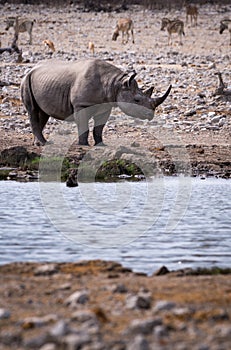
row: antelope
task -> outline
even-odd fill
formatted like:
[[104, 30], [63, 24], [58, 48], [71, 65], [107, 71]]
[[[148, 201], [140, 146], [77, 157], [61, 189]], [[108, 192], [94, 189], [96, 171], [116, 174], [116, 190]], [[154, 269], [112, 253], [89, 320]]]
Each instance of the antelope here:
[[176, 33], [179, 35], [180, 39], [180, 43], [182, 46], [182, 35], [185, 35], [184, 30], [184, 22], [178, 19], [171, 20], [167, 18], [163, 18], [162, 21], [161, 26], [161, 30], [163, 30], [166, 28], [167, 28], [168, 34], [168, 45], [172, 44], [172, 33]]
[[95, 48], [94, 43], [90, 41], [88, 45], [90, 51], [94, 56]]
[[15, 35], [17, 35], [21, 32], [28, 32], [30, 38], [29, 41], [30, 46], [32, 43], [32, 31], [34, 23], [34, 21], [32, 20], [15, 17], [8, 17], [6, 21], [6, 26], [5, 30], [9, 30], [10, 27], [13, 27], [15, 32]]
[[48, 40], [44, 40], [43, 43], [45, 46], [45, 47], [49, 48], [52, 52], [56, 52], [55, 51], [54, 43], [50, 40], [46, 39]]
[[196, 27], [197, 25], [198, 9], [196, 5], [187, 5], [186, 8], [186, 22], [188, 25], [188, 18], [190, 15], [190, 19], [192, 25], [193, 23]]
[[227, 29], [229, 31], [230, 35], [230, 46], [231, 44], [231, 19], [224, 19], [220, 21], [220, 27], [219, 32], [221, 35], [224, 31], [225, 30]]
[[[123, 19], [119, 19], [116, 25], [116, 27], [112, 37], [112, 40], [116, 41], [120, 31], [122, 32], [122, 43], [126, 43], [128, 42], [129, 38], [129, 30], [131, 31], [132, 41], [134, 44], [134, 35], [133, 31], [134, 27], [133, 22], [131, 19], [127, 18], [121, 18]], [[124, 38], [126, 32], [127, 40], [127, 41], [124, 41]]]

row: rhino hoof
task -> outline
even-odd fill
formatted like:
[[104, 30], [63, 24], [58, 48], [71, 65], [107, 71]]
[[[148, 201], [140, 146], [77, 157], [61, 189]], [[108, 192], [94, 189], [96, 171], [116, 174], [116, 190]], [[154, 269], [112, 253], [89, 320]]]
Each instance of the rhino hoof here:
[[107, 145], [105, 143], [101, 142], [96, 144], [95, 145], [95, 146], [106, 147]]

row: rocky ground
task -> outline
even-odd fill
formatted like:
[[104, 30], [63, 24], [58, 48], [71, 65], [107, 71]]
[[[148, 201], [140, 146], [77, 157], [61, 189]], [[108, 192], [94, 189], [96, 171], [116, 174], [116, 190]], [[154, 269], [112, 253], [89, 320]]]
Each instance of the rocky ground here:
[[[66, 8], [47, 8], [43, 5], [37, 6], [1, 5], [2, 19], [13, 14], [30, 17], [36, 20], [33, 31], [33, 44], [29, 46], [27, 33], [20, 33], [18, 45], [22, 51], [23, 63], [16, 63], [18, 57], [17, 53], [10, 54], [6, 51], [1, 56], [0, 132], [1, 136], [0, 151], [14, 147], [23, 146], [27, 152], [42, 153], [42, 148], [32, 146], [31, 129], [24, 109], [20, 101], [19, 85], [24, 73], [42, 59], [53, 59], [74, 60], [82, 58], [95, 57], [107, 60], [125, 70], [136, 69], [138, 82], [141, 87], [155, 86], [155, 94], [163, 93], [171, 82], [173, 88], [170, 97], [157, 109], [155, 118], [150, 122], [136, 120], [126, 116], [117, 110], [114, 111], [105, 129], [104, 140], [108, 146], [104, 159], [111, 159], [114, 155], [114, 150], [120, 147], [119, 157], [139, 164], [145, 157], [145, 162], [163, 174], [175, 174], [182, 172], [198, 176], [214, 176], [230, 178], [230, 123], [231, 111], [230, 96], [219, 95], [215, 94], [219, 82], [217, 73], [221, 71], [224, 82], [230, 90], [230, 48], [228, 31], [219, 35], [219, 23], [221, 19], [231, 16], [231, 6], [201, 7], [199, 11], [198, 27], [185, 23], [185, 37], [183, 37], [183, 45], [179, 45], [179, 38], [174, 33], [172, 46], [167, 46], [167, 32], [160, 31], [161, 17], [185, 19], [184, 9], [170, 12], [144, 10], [138, 6], [134, 6], [124, 13], [110, 12], [84, 13], [74, 5]], [[135, 29], [135, 43], [121, 44], [121, 36], [115, 43], [110, 39], [117, 19], [124, 16], [133, 18]], [[45, 135], [49, 138], [55, 132], [68, 135], [69, 131], [65, 131], [64, 123], [51, 120], [45, 131]], [[86, 152], [95, 152], [94, 158], [102, 157], [102, 152], [93, 148], [85, 150], [74, 144], [70, 153], [78, 162]], [[13, 35], [12, 28], [6, 33], [3, 20], [0, 27], [2, 47], [11, 46]], [[47, 51], [42, 42], [45, 38], [53, 41], [56, 49], [54, 53]], [[89, 40], [95, 43], [95, 53], [90, 52], [88, 48]], [[1, 159], [2, 166], [12, 166], [4, 155]]]
[[74, 349], [93, 350], [189, 350], [230, 350], [231, 327], [230, 323], [231, 313], [231, 287], [230, 270], [216, 271], [199, 271], [187, 270], [175, 272], [170, 272], [164, 267], [149, 276], [135, 273], [117, 263], [99, 261], [84, 261], [76, 263], [45, 264], [27, 263], [14, 263], [0, 267], [1, 284], [0, 289], [0, 349], [10, 349], [70, 350]]
[[[230, 178], [230, 142], [231, 108], [229, 97], [214, 94], [218, 86], [218, 72], [222, 73], [223, 81], [230, 85], [231, 58], [228, 32], [219, 35], [219, 21], [225, 17], [231, 17], [231, 6], [200, 7], [198, 26], [185, 25], [185, 34], [182, 47], [174, 34], [174, 43], [170, 48], [167, 44], [167, 33], [159, 31], [162, 16], [185, 18], [184, 11], [144, 11], [139, 7], [133, 7], [125, 13], [84, 13], [74, 6], [65, 8], [47, 8], [43, 6], [9, 5], [0, 6], [2, 20], [11, 15], [26, 15], [36, 19], [33, 32], [33, 44], [29, 46], [27, 33], [20, 34], [18, 44], [22, 51], [23, 61], [17, 64], [18, 54], [5, 52], [0, 55], [1, 82], [0, 103], [0, 138], [1, 166], [19, 167], [25, 159], [36, 157], [44, 150], [40, 147], [32, 146], [32, 134], [26, 113], [20, 101], [19, 84], [25, 72], [40, 60], [57, 58], [68, 60], [91, 57], [105, 59], [124, 69], [136, 69], [139, 86], [147, 87], [154, 84], [156, 94], [163, 93], [171, 82], [173, 86], [171, 95], [157, 110], [155, 119], [151, 122], [135, 120], [114, 109], [104, 133], [104, 141], [109, 146], [102, 148], [92, 146], [87, 148], [71, 144], [67, 152], [76, 164], [86, 155], [85, 160], [92, 162], [98, 158], [107, 160], [113, 157], [130, 161], [138, 165], [149, 175], [153, 173], [172, 174], [183, 173], [202, 176], [218, 176]], [[147, 276], [135, 273], [113, 262], [89, 262], [50, 264], [14, 263], [0, 267], [0, 349], [36, 349], [51, 350], [55, 349], [158, 350], [230, 350], [231, 284], [230, 273], [192, 275], [192, 271], [177, 272], [161, 275], [166, 269], [159, 270], [160, 275]], [[135, 27], [135, 44], [122, 45], [120, 39], [116, 42], [111, 42], [111, 35], [117, 19], [124, 15], [133, 17]], [[68, 142], [71, 131], [63, 124], [51, 119], [44, 134], [50, 139], [55, 132], [63, 143]], [[3, 20], [0, 26], [2, 48], [12, 45], [13, 31], [5, 32]], [[54, 41], [56, 51], [52, 54], [44, 48], [42, 42], [45, 38]], [[88, 41], [94, 41], [96, 53], [89, 52]]]

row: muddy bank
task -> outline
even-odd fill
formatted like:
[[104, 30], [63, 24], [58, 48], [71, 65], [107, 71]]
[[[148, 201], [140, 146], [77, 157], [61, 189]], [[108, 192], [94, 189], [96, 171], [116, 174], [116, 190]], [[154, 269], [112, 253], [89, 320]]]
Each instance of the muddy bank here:
[[221, 349], [228, 350], [230, 345], [231, 289], [230, 269], [222, 270], [217, 269], [209, 270], [186, 270], [171, 272], [164, 266], [150, 277], [140, 273], [135, 273], [115, 262], [97, 260], [72, 263], [16, 263], [0, 266], [1, 283], [0, 288], [0, 349], [7, 349], [92, 349], [120, 350], [151, 349]]
[[[230, 144], [194, 144], [171, 143], [163, 144], [156, 140], [149, 140], [147, 145], [136, 137], [137, 141], [123, 144], [115, 144], [113, 140], [108, 140], [109, 144], [105, 147], [81, 147], [76, 144], [72, 145], [67, 154], [63, 154], [59, 149], [47, 158], [45, 148], [28, 145], [28, 142], [14, 142], [19, 145], [10, 147], [3, 149], [0, 153], [0, 175], [1, 179], [12, 179], [31, 180], [38, 179], [39, 175], [39, 171], [40, 159], [50, 162], [58, 161], [62, 163], [62, 173], [61, 180], [66, 181], [71, 174], [79, 178], [80, 181], [96, 180], [113, 181], [123, 178], [134, 180], [140, 178], [141, 179], [153, 176], [176, 176], [180, 175], [191, 176], [209, 177], [213, 176], [227, 179], [231, 178]], [[121, 133], [130, 133], [132, 138], [133, 130], [122, 128]]]

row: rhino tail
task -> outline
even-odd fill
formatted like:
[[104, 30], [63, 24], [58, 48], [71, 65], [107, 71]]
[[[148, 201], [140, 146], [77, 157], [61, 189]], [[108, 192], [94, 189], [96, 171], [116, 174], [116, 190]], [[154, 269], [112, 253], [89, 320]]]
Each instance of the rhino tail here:
[[22, 101], [25, 106], [27, 111], [29, 114], [30, 115], [37, 110], [38, 110], [38, 106], [33, 95], [32, 89], [31, 86], [31, 72], [29, 72], [23, 79], [21, 85], [21, 97]]

